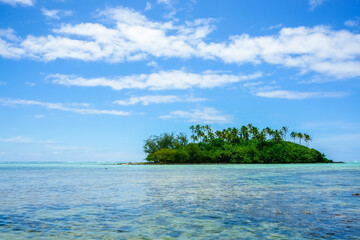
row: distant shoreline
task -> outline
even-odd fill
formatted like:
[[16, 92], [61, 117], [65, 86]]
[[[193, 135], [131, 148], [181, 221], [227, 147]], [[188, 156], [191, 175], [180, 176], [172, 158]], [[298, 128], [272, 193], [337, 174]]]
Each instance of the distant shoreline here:
[[122, 163], [106, 164], [103, 165], [278, 165], [283, 164], [287, 165], [296, 164], [319, 164], [346, 163], [344, 162], [324, 162], [304, 163], [160, 163], [146, 162], [142, 162], [134, 163], [131, 162], [127, 163]]

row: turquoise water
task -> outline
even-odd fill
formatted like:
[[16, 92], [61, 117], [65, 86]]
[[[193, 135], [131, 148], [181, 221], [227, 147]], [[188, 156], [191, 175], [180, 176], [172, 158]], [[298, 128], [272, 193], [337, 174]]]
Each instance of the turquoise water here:
[[0, 239], [196, 239], [360, 239], [360, 196], [352, 195], [360, 192], [360, 164], [356, 163], [336, 164], [252, 165], [194, 165], [164, 166], [72, 164], [0, 164]]

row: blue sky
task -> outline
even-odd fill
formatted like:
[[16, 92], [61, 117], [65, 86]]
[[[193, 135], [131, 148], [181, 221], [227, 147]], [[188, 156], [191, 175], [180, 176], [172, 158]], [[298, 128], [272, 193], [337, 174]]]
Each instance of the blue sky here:
[[311, 145], [335, 161], [358, 161], [360, 153], [360, 96], [360, 0], [269, 1], [265, 0], [246, 1], [164, 0], [140, 1], [0, 0], [0, 162], [103, 161], [108, 162], [143, 161], [142, 144], [147, 137], [173, 131], [189, 133], [189, 126], [193, 124], [209, 124], [215, 129], [252, 124], [261, 128], [280, 128], [285, 125], [292, 131], [309, 133], [313, 138]]

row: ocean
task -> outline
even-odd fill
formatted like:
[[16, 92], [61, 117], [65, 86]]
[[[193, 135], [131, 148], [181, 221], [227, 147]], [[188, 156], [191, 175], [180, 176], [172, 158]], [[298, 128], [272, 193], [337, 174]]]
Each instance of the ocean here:
[[84, 163], [53, 163], [41, 164], [19, 163], [0, 164], [0, 239], [198, 239], [360, 239], [360, 170], [360, 163], [326, 164], [229, 165], [108, 165]]

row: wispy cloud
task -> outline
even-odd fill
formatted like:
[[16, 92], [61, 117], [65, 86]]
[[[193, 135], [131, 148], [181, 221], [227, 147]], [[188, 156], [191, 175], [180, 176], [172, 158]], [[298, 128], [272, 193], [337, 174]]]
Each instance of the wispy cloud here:
[[337, 31], [325, 26], [281, 28], [277, 34], [252, 37], [248, 34], [234, 35], [227, 40], [216, 42], [206, 42], [207, 35], [215, 29], [211, 19], [199, 19], [180, 25], [175, 21], [162, 22], [158, 21], [152, 21], [139, 12], [126, 8], [118, 7], [116, 8], [108, 8], [100, 12], [100, 17], [106, 18], [116, 26], [112, 28], [98, 23], [62, 24], [60, 28], [53, 29], [53, 34], [42, 36], [29, 35], [23, 40], [12, 40], [0, 37], [0, 56], [7, 58], [30, 58], [45, 61], [52, 61], [58, 59], [77, 59], [85, 61], [101, 61], [116, 62], [145, 60], [149, 58], [198, 58], [216, 60], [220, 60], [228, 64], [265, 63], [299, 69], [301, 73], [314, 72], [338, 78], [348, 78], [360, 76], [360, 34], [356, 34], [346, 30]]
[[32, 82], [25, 82], [25, 84], [31, 87], [36, 86], [36, 83]]
[[352, 27], [359, 27], [360, 25], [360, 17], [356, 17], [355, 19], [346, 21], [344, 24], [345, 26]]
[[0, 99], [0, 104], [3, 105], [11, 106], [20, 105], [30, 105], [43, 107], [49, 109], [59, 110], [61, 111], [72, 112], [80, 114], [91, 115], [106, 115], [127, 116], [131, 114], [129, 112], [114, 110], [102, 110], [89, 108], [81, 108], [76, 106], [81, 106], [86, 107], [87, 105], [88, 104], [82, 105], [84, 104], [70, 104], [54, 103], [50, 103], [31, 100], [15, 99]]
[[174, 1], [172, 0], [157, 0], [157, 3], [160, 4], [165, 5], [165, 6], [169, 12], [165, 15], [165, 18], [174, 19], [176, 20], [175, 15], [176, 14], [178, 10], [176, 9], [174, 5]]
[[21, 136], [15, 136], [17, 137], [4, 138], [0, 138], [0, 142], [14, 144], [16, 144], [20, 146], [27, 145], [36, 145], [39, 147], [50, 150], [52, 154], [62, 154], [66, 152], [68, 153], [72, 153], [75, 151], [80, 151], [82, 152], [91, 150], [89, 148], [85, 147], [74, 146], [66, 145], [59, 144], [58, 142], [51, 140], [37, 140], [32, 138]]
[[150, 95], [146, 96], [134, 96], [126, 100], [120, 100], [113, 102], [120, 105], [132, 105], [139, 104], [139, 103], [146, 106], [146, 105], [153, 104], [170, 103], [185, 102], [199, 102], [206, 101], [206, 99], [204, 98], [200, 98], [185, 96], [165, 95]]
[[47, 140], [45, 141], [30, 139], [32, 138], [28, 138], [21, 136], [15, 136], [17, 137], [5, 138], [0, 139], [0, 142], [18, 143], [38, 144], [53, 144], [54, 142], [55, 141], [51, 141]]
[[183, 119], [188, 122], [201, 123], [227, 123], [232, 122], [233, 118], [232, 116], [228, 115], [224, 115], [220, 113], [220, 112], [213, 108], [205, 108], [201, 109], [195, 109], [188, 111], [181, 111], [183, 110], [173, 111], [168, 114], [169, 115], [164, 115], [160, 116], [160, 118], [165, 119]]
[[110, 87], [115, 90], [132, 89], [166, 90], [167, 89], [188, 89], [193, 87], [204, 88], [210, 88], [222, 86], [227, 84], [239, 82], [258, 78], [262, 76], [260, 72], [248, 75], [240, 75], [220, 74], [210, 71], [206, 71], [200, 74], [191, 73], [181, 70], [174, 70], [170, 71], [162, 71], [157, 73], [147, 74], [141, 74], [117, 77], [115, 78], [107, 78], [103, 77], [99, 78], [91, 78], [87, 79], [79, 76], [58, 74], [50, 75], [47, 77], [53, 83], [68, 86], [99, 87], [97, 86]]
[[339, 129], [343, 132], [345, 130], [355, 131], [359, 131], [360, 129], [360, 122], [355, 122], [337, 121], [323, 121], [319, 122], [307, 122], [303, 124], [303, 128], [310, 129], [328, 129], [335, 130]]
[[280, 90], [276, 90], [274, 91], [270, 91], [258, 92], [254, 94], [257, 96], [268, 98], [276, 98], [285, 99], [296, 100], [312, 98], [340, 98], [345, 96], [349, 94], [348, 93], [340, 92], [304, 92], [292, 91]]
[[16, 36], [16, 34], [14, 30], [10, 28], [6, 28], [8, 29], [0, 29], [0, 37], [16, 42], [20, 41], [21, 40], [20, 38]]
[[65, 16], [70, 16], [74, 14], [74, 12], [69, 10], [63, 10], [55, 9], [49, 10], [51, 9], [42, 8], [41, 11], [43, 15], [49, 18], [56, 19], [60, 19], [60, 17]]
[[146, 5], [144, 11], [147, 11], [151, 9], [152, 7], [151, 3], [150, 2], [146, 2]]
[[155, 61], [151, 61], [146, 64], [147, 66], [157, 68], [158, 66], [157, 62]]
[[13, 6], [21, 5], [22, 6], [33, 6], [35, 2], [34, 0], [0, 0], [0, 2], [1, 2], [12, 5]]
[[265, 28], [266, 27], [262, 28], [264, 30], [265, 29], [269, 30], [278, 29], [283, 27], [283, 24], [280, 23], [280, 24], [273, 25], [269, 27]]
[[319, 6], [323, 4], [324, 0], [309, 0], [308, 5], [309, 3], [309, 9], [312, 10], [313, 10]]

